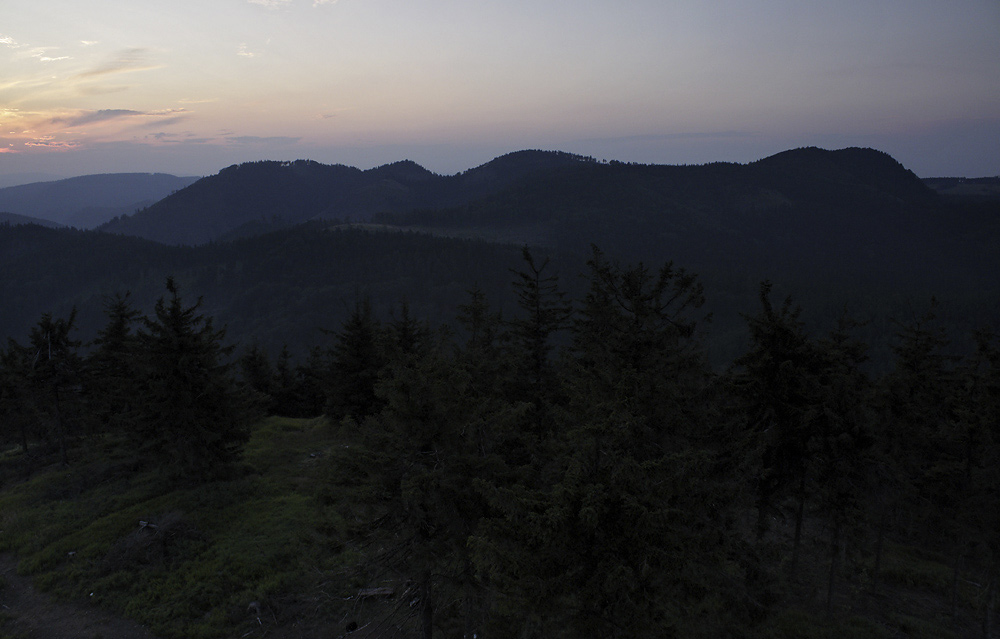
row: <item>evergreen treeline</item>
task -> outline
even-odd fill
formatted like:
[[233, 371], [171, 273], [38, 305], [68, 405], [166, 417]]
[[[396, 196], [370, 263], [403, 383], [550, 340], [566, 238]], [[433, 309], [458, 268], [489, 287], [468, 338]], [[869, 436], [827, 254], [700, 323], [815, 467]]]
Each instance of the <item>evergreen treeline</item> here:
[[69, 447], [75, 440], [111, 437], [133, 453], [137, 464], [156, 464], [171, 478], [195, 482], [216, 476], [238, 457], [240, 445], [246, 441], [252, 421], [261, 416], [252, 395], [235, 381], [229, 356], [234, 347], [223, 345], [224, 331], [215, 329], [212, 318], [200, 313], [201, 300], [185, 307], [175, 282], [169, 277], [166, 284], [168, 295], [159, 299], [151, 317], [144, 317], [131, 305], [128, 294], [108, 298], [105, 309], [108, 324], [99, 332], [88, 355], [81, 354], [82, 342], [75, 337], [76, 310], [63, 319], [44, 314], [24, 345], [11, 338], [0, 353], [0, 417], [4, 425], [3, 439], [17, 438], [25, 455], [31, 457], [30, 441], [47, 448], [57, 447], [64, 465], [70, 464]]
[[24, 345], [10, 340], [2, 357], [3, 437], [25, 448], [46, 444], [72, 464], [71, 442], [113, 432], [142, 459], [161, 464], [177, 479], [198, 480], [226, 471], [258, 409], [285, 415], [326, 415], [349, 443], [331, 459], [319, 495], [321, 508], [348, 509], [345, 543], [357, 551], [357, 580], [375, 602], [355, 611], [358, 636], [386, 636], [390, 628], [421, 636], [523, 637], [756, 636], [788, 605], [811, 597], [797, 592], [804, 571], [822, 568], [824, 608], [834, 616], [845, 612], [861, 593], [885, 589], [886, 547], [899, 543], [950, 559], [950, 615], [974, 608], [990, 637], [1000, 556], [1000, 476], [1000, 343], [989, 330], [975, 334], [973, 352], [953, 353], [935, 308], [896, 329], [893, 368], [878, 378], [865, 371], [866, 347], [857, 337], [857, 323], [845, 316], [821, 338], [808, 331], [793, 300], [775, 301], [770, 282], [760, 285], [758, 310], [745, 316], [749, 347], [726, 371], [716, 372], [706, 363], [704, 294], [698, 278], [674, 266], [621, 265], [594, 248], [588, 263], [587, 291], [568, 300], [550, 264], [526, 251], [513, 276], [518, 309], [510, 318], [492, 310], [482, 290], [473, 289], [459, 311], [457, 333], [416, 318], [406, 304], [380, 319], [364, 297], [358, 297], [347, 320], [297, 366], [286, 349], [274, 362], [262, 348], [250, 346], [240, 359], [241, 383], [228, 367], [222, 332], [195, 305], [185, 306], [172, 279], [150, 318], [141, 316], [123, 295], [107, 300], [107, 324], [84, 357], [73, 331], [75, 317], [43, 316]]

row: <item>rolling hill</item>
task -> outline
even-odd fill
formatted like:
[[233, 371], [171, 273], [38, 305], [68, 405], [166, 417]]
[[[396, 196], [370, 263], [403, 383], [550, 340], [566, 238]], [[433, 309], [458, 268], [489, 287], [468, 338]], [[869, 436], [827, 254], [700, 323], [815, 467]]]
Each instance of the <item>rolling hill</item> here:
[[86, 229], [93, 228], [119, 215], [129, 214], [195, 182], [199, 178], [191, 177], [180, 177], [164, 174], [125, 173], [91, 175], [47, 182], [41, 182], [8, 187], [0, 189], [0, 211], [44, 219], [63, 225]]
[[[887, 360], [894, 327], [889, 318], [907, 317], [935, 296], [951, 305], [956, 334], [999, 322], [1000, 210], [977, 202], [973, 207], [938, 195], [888, 155], [875, 151], [797, 149], [747, 165], [661, 166], [599, 163], [567, 154], [536, 152], [514, 153], [455, 176], [437, 176], [408, 161], [367, 170], [305, 162], [244, 164], [204, 179], [136, 215], [105, 226], [122, 234], [16, 227], [0, 232], [0, 295], [7, 301], [0, 336], [22, 337], [43, 312], [67, 313], [74, 305], [81, 309], [81, 333], [90, 334], [101, 324], [101, 295], [130, 289], [147, 309], [171, 274], [193, 295], [205, 295], [206, 309], [230, 327], [233, 340], [278, 348], [285, 341], [302, 354], [320, 337], [319, 328], [337, 328], [357, 295], [371, 295], [381, 315], [405, 300], [415, 314], [436, 323], [453, 320], [468, 288], [479, 284], [498, 307], [511, 312], [510, 269], [518, 267], [521, 245], [550, 256], [565, 288], [577, 287], [592, 243], [620, 262], [656, 266], [671, 261], [701, 275], [714, 319], [714, 361], [723, 364], [741, 349], [746, 332], [741, 314], [753, 311], [758, 284], [766, 278], [807, 307], [804, 317], [820, 331], [844, 309], [870, 322], [861, 335], [874, 345], [874, 357]], [[130, 223], [158, 241], [123, 236]], [[265, 209], [275, 213], [270, 219], [256, 217]]]
[[33, 217], [4, 212], [0, 212], [0, 225], [13, 225], [11, 226], [30, 224], [35, 224], [51, 228], [58, 228], [64, 225], [51, 221]]
[[499, 158], [480, 167], [452, 176], [435, 175], [411, 161], [402, 161], [366, 170], [340, 165], [325, 165], [310, 161], [280, 162], [257, 162], [231, 166], [130, 216], [113, 220], [101, 227], [103, 231], [140, 237], [168, 244], [196, 245], [211, 241], [255, 234], [316, 219], [364, 221], [379, 213], [455, 206], [476, 200], [508, 186], [527, 175], [539, 174], [556, 167], [583, 163], [584, 158], [560, 152], [523, 151]]

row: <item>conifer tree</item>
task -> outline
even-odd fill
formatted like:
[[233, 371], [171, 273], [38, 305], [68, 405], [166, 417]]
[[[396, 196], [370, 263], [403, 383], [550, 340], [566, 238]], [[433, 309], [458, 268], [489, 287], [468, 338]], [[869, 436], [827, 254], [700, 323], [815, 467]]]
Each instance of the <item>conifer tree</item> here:
[[694, 276], [668, 263], [655, 272], [642, 264], [627, 268], [609, 262], [595, 245], [588, 263], [590, 270], [590, 288], [573, 328], [573, 349], [581, 377], [598, 386], [590, 391], [598, 397], [628, 398], [651, 428], [659, 430], [657, 435], [635, 440], [636, 447], [654, 453], [661, 451], [671, 436], [682, 437], [691, 433], [695, 405], [703, 407], [697, 396], [706, 387], [708, 372], [697, 335], [698, 321], [710, 319], [697, 315], [704, 302], [703, 288]]
[[224, 330], [216, 330], [212, 318], [199, 313], [201, 298], [193, 306], [185, 306], [172, 277], [165, 284], [170, 298], [160, 298], [155, 305], [154, 316], [143, 320], [143, 329], [138, 335], [141, 352], [141, 374], [144, 390], [139, 423], [140, 450], [148, 451], [160, 464], [171, 467], [176, 474], [194, 481], [209, 478], [235, 460], [249, 435], [249, 424], [256, 416], [248, 397], [239, 390], [232, 377], [227, 359], [234, 347], [224, 345]]
[[795, 502], [795, 524], [792, 565], [794, 571], [800, 546], [806, 499], [810, 442], [814, 434], [807, 415], [817, 400], [817, 381], [822, 362], [800, 319], [801, 310], [788, 297], [780, 308], [775, 308], [770, 299], [772, 284], [766, 280], [760, 287], [761, 313], [747, 318], [751, 341], [750, 350], [735, 361], [736, 369], [732, 377], [736, 395], [741, 403], [741, 420], [747, 449], [756, 457], [757, 473], [755, 487], [757, 514], [756, 534], [760, 541], [766, 532], [768, 519], [780, 513], [781, 500], [791, 495]]
[[366, 489], [376, 520], [367, 526], [368, 535], [377, 539], [380, 551], [368, 562], [374, 572], [399, 575], [399, 580], [410, 583], [411, 613], [409, 623], [427, 639], [438, 633], [444, 636], [472, 636], [479, 631], [485, 612], [482, 589], [475, 576], [468, 541], [483, 514], [484, 502], [476, 486], [476, 479], [482, 476], [490, 459], [481, 454], [474, 424], [483, 405], [478, 397], [470, 394], [469, 378], [456, 363], [449, 342], [426, 335], [413, 343], [405, 339], [389, 348], [390, 355], [375, 390], [383, 407], [357, 425], [364, 446], [346, 461], [345, 481], [358, 482]]
[[964, 368], [964, 384], [958, 411], [959, 427], [967, 433], [968, 463], [967, 497], [963, 500], [962, 523], [969, 545], [968, 552], [973, 555], [974, 561], [969, 563], [978, 568], [974, 579], [983, 586], [977, 599], [983, 618], [984, 636], [990, 637], [994, 623], [1000, 577], [1000, 492], [996, 491], [1000, 483], [1000, 344], [994, 332], [982, 330], [975, 334], [976, 351]]
[[358, 422], [378, 412], [381, 407], [381, 401], [377, 396], [375, 390], [379, 374], [385, 362], [382, 342], [382, 329], [374, 314], [370, 299], [366, 297], [355, 302], [351, 315], [335, 336], [335, 343], [330, 351], [329, 376], [327, 387], [326, 414], [336, 421], [350, 415]]
[[547, 258], [539, 265], [526, 247], [521, 251], [527, 269], [515, 272], [514, 284], [522, 316], [508, 322], [507, 336], [510, 340], [515, 364], [515, 377], [512, 381], [512, 397], [521, 401], [528, 401], [534, 406], [536, 430], [542, 427], [544, 420], [545, 404], [550, 401], [556, 390], [556, 383], [550, 356], [553, 346], [553, 336], [566, 327], [573, 309], [559, 289], [557, 275], [547, 273], [551, 261]]
[[270, 398], [274, 391], [275, 379], [275, 373], [267, 353], [257, 344], [252, 344], [239, 360], [242, 380], [255, 391]]
[[294, 368], [294, 384], [295, 392], [291, 395], [294, 399], [295, 412], [291, 415], [303, 417], [316, 417], [324, 414], [328, 401], [331, 373], [327, 351], [318, 346], [310, 349], [308, 357], [305, 362], [298, 365]]
[[852, 538], [860, 536], [864, 499], [873, 486], [873, 466], [871, 454], [873, 442], [870, 382], [860, 367], [867, 359], [867, 346], [852, 337], [850, 331], [858, 325], [842, 315], [836, 329], [817, 344], [822, 362], [816, 400], [810, 409], [809, 418], [813, 434], [809, 456], [812, 490], [819, 508], [819, 514], [825, 519], [829, 532], [830, 562], [827, 583], [827, 612], [832, 610], [840, 558], [844, 547]]
[[32, 426], [39, 421], [29, 383], [32, 358], [28, 353], [28, 349], [19, 344], [13, 339], [8, 339], [7, 346], [0, 353], [0, 423], [3, 429], [0, 436], [17, 438], [24, 454], [28, 454], [29, 434]]
[[880, 401], [880, 457], [883, 461], [883, 481], [892, 491], [892, 507], [885, 512], [900, 516], [898, 530], [910, 538], [919, 531], [939, 531], [952, 529], [951, 506], [955, 497], [953, 482], [962, 476], [956, 461], [963, 454], [953, 437], [959, 378], [955, 366], [958, 359], [947, 352], [949, 341], [937, 317], [937, 302], [932, 300], [931, 307], [925, 314], [908, 324], [900, 325], [894, 350], [896, 358], [895, 367], [883, 380]]
[[462, 369], [468, 381], [470, 395], [477, 398], [480, 408], [475, 419], [469, 425], [481, 454], [485, 456], [496, 455], [503, 456], [504, 452], [509, 452], [507, 444], [516, 438], [509, 426], [512, 408], [503, 391], [505, 377], [511, 366], [511, 362], [501, 344], [504, 337], [501, 313], [491, 311], [485, 295], [477, 286], [469, 291], [469, 303], [459, 306], [458, 321], [468, 335], [465, 344], [456, 349], [456, 365]]
[[79, 420], [80, 408], [79, 390], [82, 379], [82, 360], [77, 351], [82, 343], [69, 336], [75, 327], [76, 311], [75, 307], [67, 319], [53, 319], [51, 314], [45, 313], [36, 326], [31, 329], [29, 349], [32, 359], [29, 377], [32, 391], [35, 396], [35, 405], [53, 426], [63, 463], [68, 464], [68, 447], [69, 429], [74, 422]]
[[591, 290], [574, 325], [573, 348], [561, 361], [566, 400], [555, 407], [557, 426], [548, 438], [555, 461], [513, 484], [496, 486], [489, 496], [496, 511], [473, 541], [478, 560], [498, 594], [498, 613], [512, 636], [576, 637], [581, 636], [632, 637], [711, 632], [702, 620], [709, 615], [721, 620], [738, 596], [720, 575], [739, 569], [730, 564], [735, 537], [731, 529], [731, 494], [712, 476], [713, 456], [710, 450], [688, 446], [683, 436], [705, 422], [695, 411], [708, 376], [696, 343], [696, 312], [702, 301], [696, 279], [668, 265], [654, 273], [641, 265], [624, 269], [610, 263], [595, 249], [591, 266]]
[[129, 292], [108, 297], [103, 304], [108, 323], [101, 329], [93, 343], [95, 347], [86, 360], [86, 390], [90, 412], [100, 428], [123, 433], [134, 427], [137, 417], [140, 383], [139, 341], [132, 327], [140, 320], [140, 312], [131, 305]]
[[302, 385], [296, 377], [296, 372], [292, 365], [291, 355], [287, 345], [283, 345], [276, 362], [275, 367], [274, 380], [275, 386], [272, 397], [271, 412], [278, 415], [293, 417], [307, 417], [314, 416], [303, 410], [304, 396]]

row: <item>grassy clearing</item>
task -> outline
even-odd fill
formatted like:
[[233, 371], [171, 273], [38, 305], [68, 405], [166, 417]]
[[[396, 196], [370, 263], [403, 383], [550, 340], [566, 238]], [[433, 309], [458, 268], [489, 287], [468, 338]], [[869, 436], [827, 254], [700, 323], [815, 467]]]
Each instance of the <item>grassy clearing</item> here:
[[[198, 486], [171, 486], [161, 475], [107, 442], [76, 453], [74, 465], [67, 470], [53, 464], [25, 479], [23, 460], [15, 450], [0, 453], [0, 550], [17, 553], [19, 574], [30, 575], [38, 587], [57, 597], [92, 602], [135, 619], [163, 639], [241, 637], [338, 636], [353, 617], [392, 618], [394, 602], [348, 599], [362, 588], [387, 584], [381, 581], [363, 582], [363, 542], [351, 540], [359, 525], [378, 516], [377, 500], [365, 486], [352, 481], [354, 469], [367, 463], [350, 435], [355, 430], [350, 422], [332, 428], [325, 420], [268, 419], [256, 425], [238, 468], [225, 479]], [[963, 583], [958, 602], [963, 622], [958, 624], [947, 613], [952, 574], [945, 556], [902, 545], [887, 544], [881, 586], [876, 594], [863, 570], [870, 558], [843, 567], [831, 616], [825, 612], [827, 549], [820, 537], [805, 545], [797, 579], [785, 581], [786, 565], [776, 573], [780, 603], [755, 636], [815, 639], [883, 639], [889, 637], [979, 637], [972, 621], [978, 618], [975, 587]], [[22, 639], [4, 634], [4, 618], [0, 615], [0, 639]]]
[[15, 552], [21, 559], [17, 572], [32, 576], [38, 587], [60, 597], [87, 599], [130, 616], [164, 639], [259, 636], [306, 605], [320, 607], [323, 601], [306, 601], [340, 571], [342, 540], [331, 536], [344, 529], [334, 512], [320, 508], [315, 488], [336, 438], [324, 421], [269, 418], [256, 427], [241, 464], [231, 478], [194, 487], [172, 488], [157, 473], [111, 453], [97, 455], [68, 469], [52, 468], [25, 481], [9, 483], [0, 495], [0, 550]]

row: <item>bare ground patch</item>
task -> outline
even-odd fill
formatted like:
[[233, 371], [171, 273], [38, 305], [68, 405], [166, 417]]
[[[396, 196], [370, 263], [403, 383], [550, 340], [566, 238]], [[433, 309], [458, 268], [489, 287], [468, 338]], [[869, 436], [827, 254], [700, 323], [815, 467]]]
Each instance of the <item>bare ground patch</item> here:
[[16, 569], [18, 560], [13, 554], [0, 554], [0, 637], [8, 636], [21, 639], [156, 639], [147, 629], [134, 621], [119, 617], [85, 602], [58, 601], [34, 588], [30, 578], [18, 575]]

